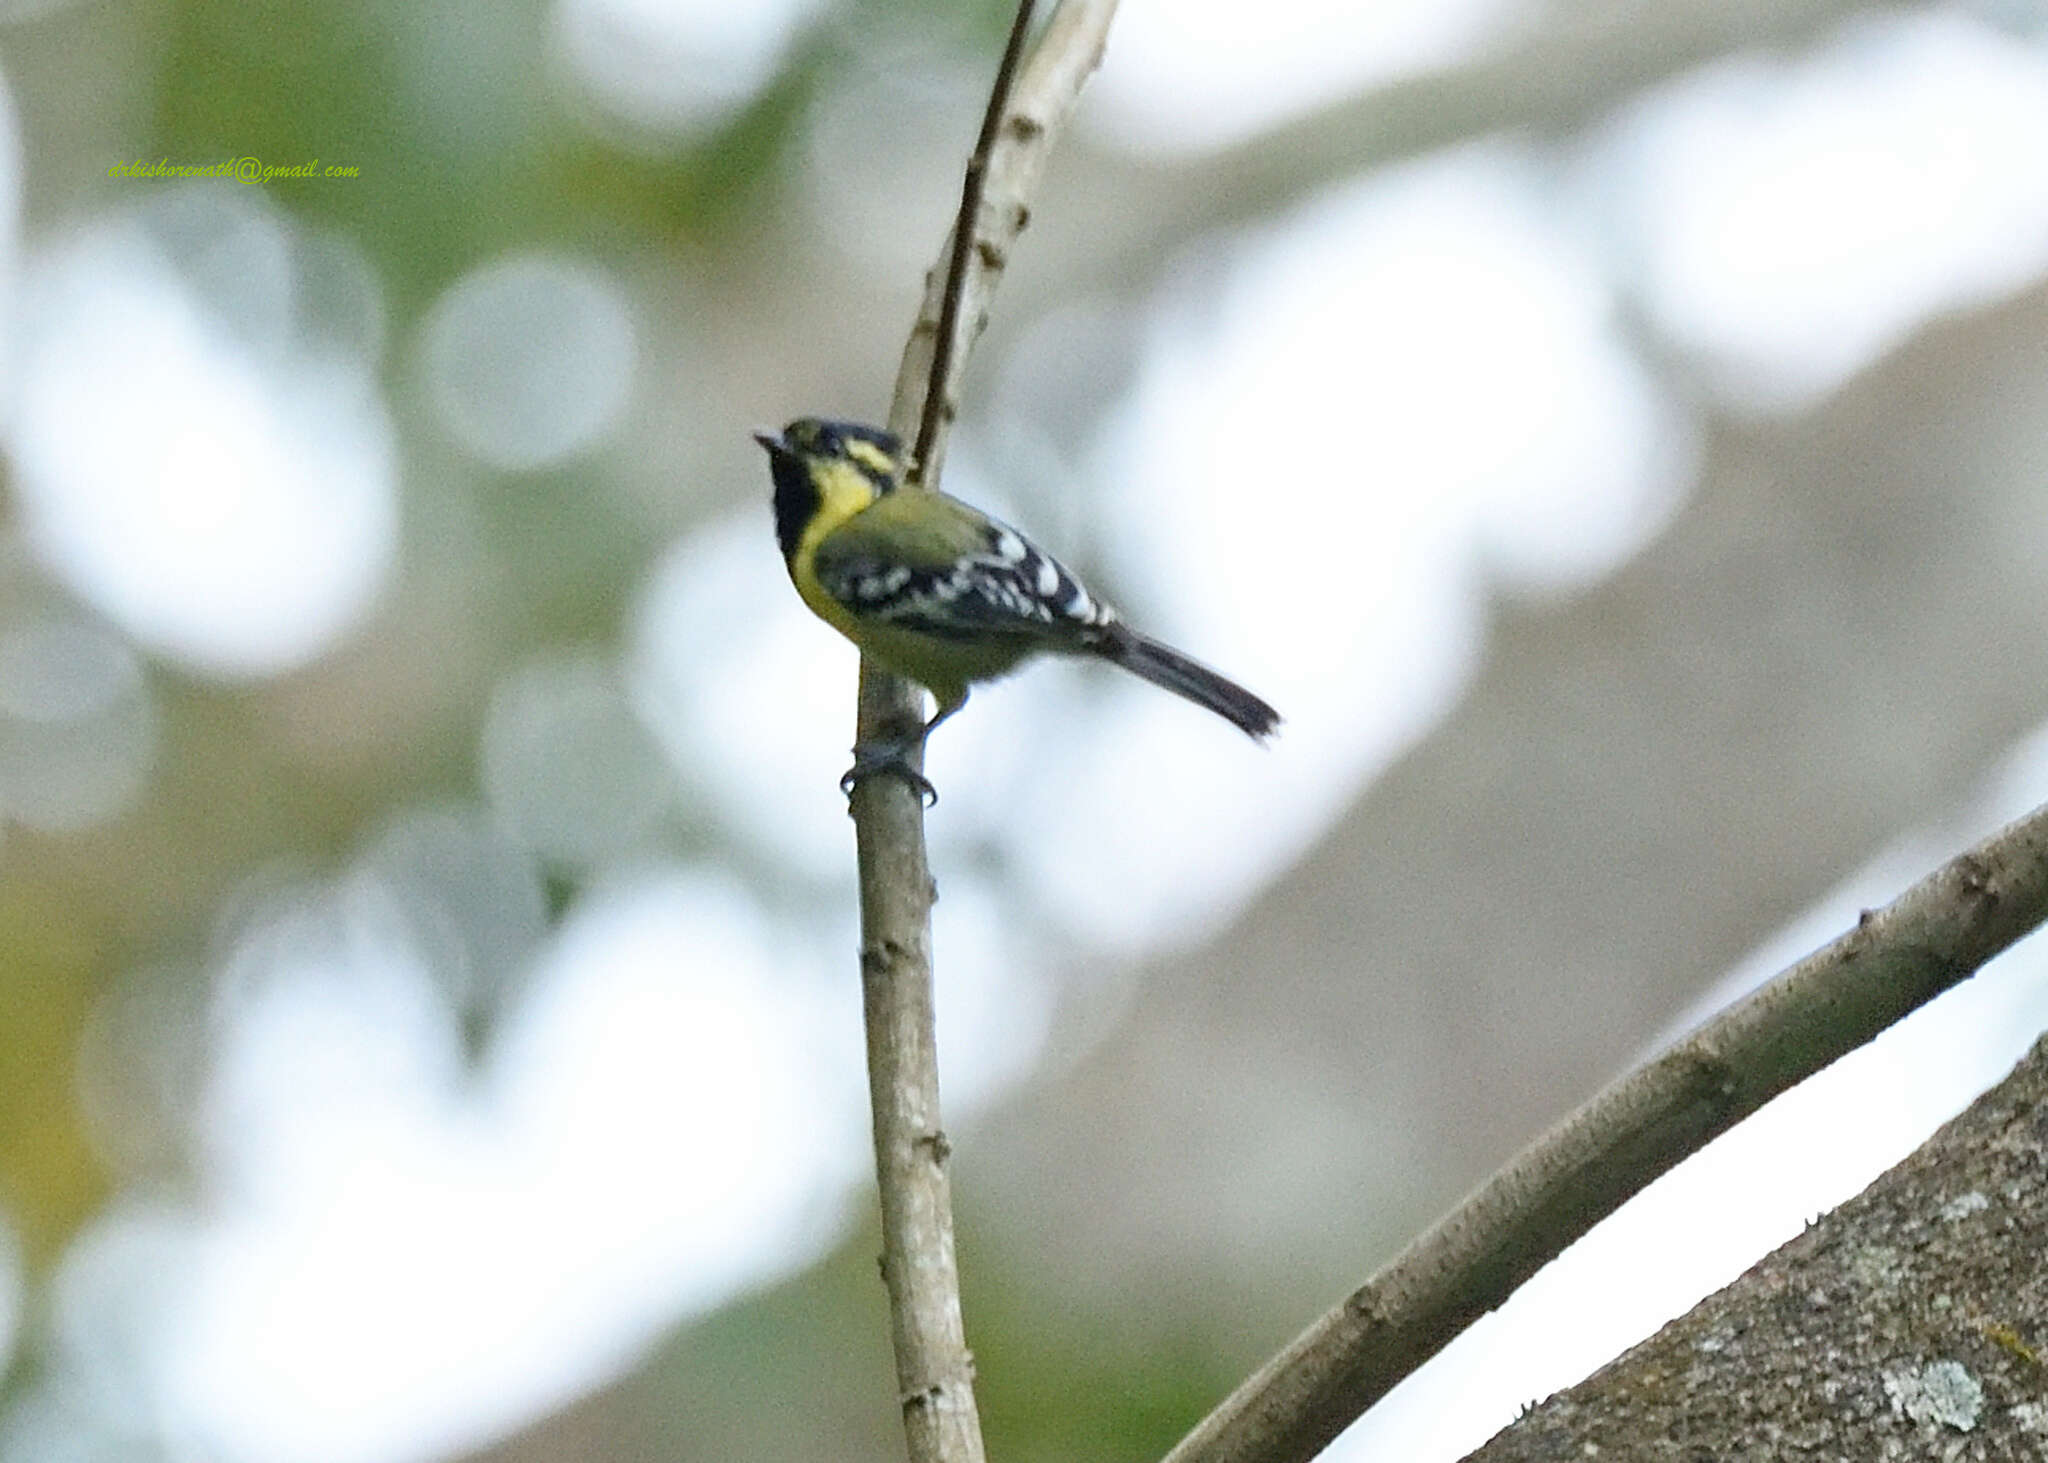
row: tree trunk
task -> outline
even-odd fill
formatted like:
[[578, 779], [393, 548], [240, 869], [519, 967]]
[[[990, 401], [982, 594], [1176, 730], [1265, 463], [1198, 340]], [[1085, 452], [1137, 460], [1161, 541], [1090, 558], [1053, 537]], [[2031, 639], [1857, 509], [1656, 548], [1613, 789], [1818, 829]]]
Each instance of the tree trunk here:
[[1469, 1457], [1468, 1463], [1594, 1458], [1717, 1460], [1780, 1458], [1998, 1460], [2048, 1458], [2048, 1037], [2042, 1038], [2012, 1074], [1893, 1170], [1722, 1290], [1580, 1385], [1549, 1398]]

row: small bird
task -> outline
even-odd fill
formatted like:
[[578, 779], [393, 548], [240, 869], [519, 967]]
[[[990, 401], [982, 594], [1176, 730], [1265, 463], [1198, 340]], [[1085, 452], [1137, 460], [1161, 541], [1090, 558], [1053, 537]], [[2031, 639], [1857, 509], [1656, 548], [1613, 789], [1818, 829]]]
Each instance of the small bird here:
[[776, 531], [792, 582], [810, 609], [883, 666], [927, 688], [937, 700], [935, 713], [910, 737], [858, 746], [842, 790], [875, 772], [892, 771], [934, 802], [936, 791], [908, 760], [935, 728], [965, 704], [972, 684], [1006, 675], [1034, 654], [1097, 655], [1223, 717], [1257, 740], [1272, 735], [1281, 718], [1266, 701], [1160, 642], [1135, 631], [1062, 565], [1015, 530], [943, 492], [901, 488], [906, 463], [899, 438], [873, 426], [799, 417], [777, 434], [754, 433], [770, 457]]

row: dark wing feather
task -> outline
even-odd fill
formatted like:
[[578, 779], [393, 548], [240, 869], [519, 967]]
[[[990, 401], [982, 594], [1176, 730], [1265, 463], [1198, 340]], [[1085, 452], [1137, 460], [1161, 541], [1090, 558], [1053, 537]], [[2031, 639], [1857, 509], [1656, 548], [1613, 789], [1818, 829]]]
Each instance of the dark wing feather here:
[[993, 635], [1084, 647], [1115, 617], [1067, 569], [1016, 531], [947, 496], [903, 491], [880, 500], [820, 544], [813, 569], [825, 591], [858, 615], [943, 639], [964, 640]]

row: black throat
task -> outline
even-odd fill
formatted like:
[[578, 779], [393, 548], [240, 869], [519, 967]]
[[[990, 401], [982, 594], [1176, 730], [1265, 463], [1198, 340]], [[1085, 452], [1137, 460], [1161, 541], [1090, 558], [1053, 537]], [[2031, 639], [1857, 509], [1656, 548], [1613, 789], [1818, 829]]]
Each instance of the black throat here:
[[777, 538], [785, 561], [793, 558], [805, 528], [820, 506], [819, 492], [803, 460], [786, 451], [770, 450], [771, 475], [774, 483], [773, 506]]

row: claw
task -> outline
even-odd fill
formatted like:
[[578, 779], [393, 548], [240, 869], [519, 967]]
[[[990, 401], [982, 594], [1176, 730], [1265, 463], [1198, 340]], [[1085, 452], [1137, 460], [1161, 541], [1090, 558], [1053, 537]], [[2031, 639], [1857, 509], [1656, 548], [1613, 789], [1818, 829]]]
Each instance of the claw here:
[[909, 762], [909, 750], [901, 743], [890, 742], [855, 747], [855, 763], [840, 779], [841, 792], [850, 798], [855, 787], [867, 777], [880, 773], [889, 773], [902, 779], [917, 792], [927, 808], [936, 805], [938, 795], [935, 786]]

